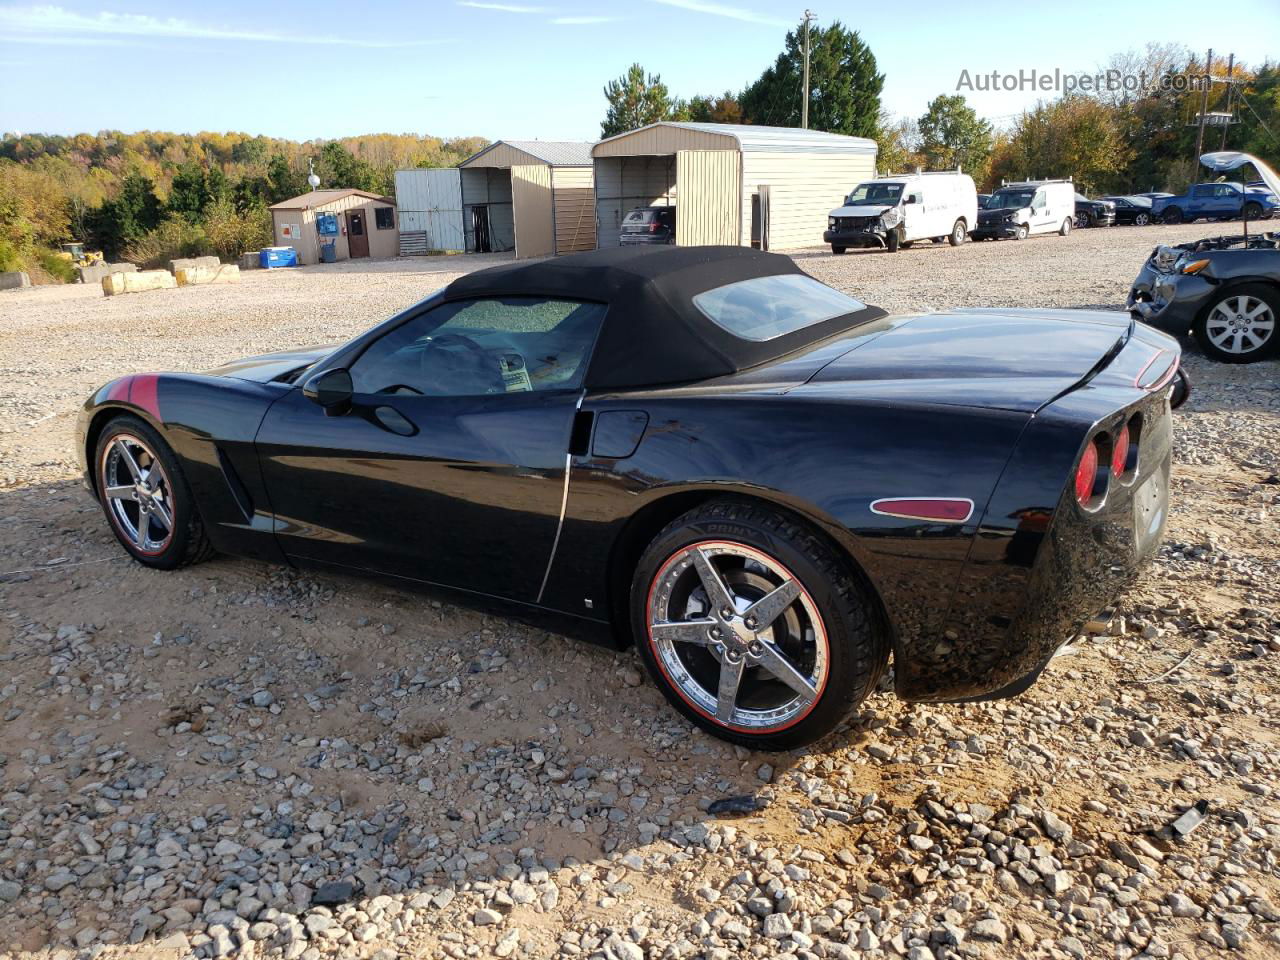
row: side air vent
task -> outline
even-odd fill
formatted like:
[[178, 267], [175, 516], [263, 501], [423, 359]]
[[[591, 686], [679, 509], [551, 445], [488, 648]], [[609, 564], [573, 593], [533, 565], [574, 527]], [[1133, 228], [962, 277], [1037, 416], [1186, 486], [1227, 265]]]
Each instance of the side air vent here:
[[254, 513], [254, 509], [251, 497], [230, 460], [221, 447], [217, 447], [216, 450], [219, 464], [231, 495], [247, 522], [252, 520]]

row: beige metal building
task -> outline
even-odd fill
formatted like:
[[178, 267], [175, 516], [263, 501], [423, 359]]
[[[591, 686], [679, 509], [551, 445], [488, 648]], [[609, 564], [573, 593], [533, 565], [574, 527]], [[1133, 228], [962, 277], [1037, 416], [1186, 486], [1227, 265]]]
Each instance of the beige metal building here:
[[[334, 242], [335, 260], [396, 257], [399, 253], [399, 234], [395, 199], [349, 188], [314, 191], [270, 206], [273, 223], [274, 245], [295, 247], [300, 265], [321, 262], [321, 243]], [[320, 234], [318, 218], [331, 214], [336, 222], [336, 234]]]
[[591, 143], [571, 141], [512, 141], [497, 141], [460, 164], [463, 217], [468, 252], [514, 250], [517, 259], [594, 249], [595, 223]]
[[661, 122], [600, 141], [592, 150], [599, 247], [617, 246], [623, 217], [635, 207], [676, 205], [676, 242], [680, 245], [720, 244], [757, 246], [763, 249], [786, 249], [820, 244], [828, 214], [859, 181], [875, 177], [877, 147], [872, 140], [804, 129], [704, 123]]

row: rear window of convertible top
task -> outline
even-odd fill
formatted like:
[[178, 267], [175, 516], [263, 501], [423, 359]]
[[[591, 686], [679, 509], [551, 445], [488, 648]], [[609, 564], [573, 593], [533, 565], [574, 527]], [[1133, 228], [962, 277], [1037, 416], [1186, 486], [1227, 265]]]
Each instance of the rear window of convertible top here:
[[834, 318], [866, 309], [865, 304], [806, 275], [787, 274], [751, 278], [708, 290], [692, 297], [694, 305], [713, 322], [731, 334], [745, 340], [764, 342]]

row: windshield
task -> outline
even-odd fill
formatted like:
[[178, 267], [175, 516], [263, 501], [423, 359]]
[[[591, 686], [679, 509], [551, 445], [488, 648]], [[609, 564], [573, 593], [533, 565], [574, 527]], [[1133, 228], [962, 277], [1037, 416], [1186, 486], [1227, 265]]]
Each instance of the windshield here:
[[999, 191], [992, 195], [985, 208], [990, 209], [1015, 209], [1025, 207], [1029, 207], [1034, 196], [1034, 190], [1013, 190], [1009, 191]]
[[771, 340], [821, 322], [865, 309], [865, 304], [806, 275], [786, 274], [752, 278], [708, 290], [693, 297], [693, 303], [703, 314], [726, 331], [742, 339], [759, 342]]
[[896, 205], [901, 197], [903, 187], [902, 183], [892, 183], [872, 182], [860, 184], [849, 194], [846, 200], [846, 205]]

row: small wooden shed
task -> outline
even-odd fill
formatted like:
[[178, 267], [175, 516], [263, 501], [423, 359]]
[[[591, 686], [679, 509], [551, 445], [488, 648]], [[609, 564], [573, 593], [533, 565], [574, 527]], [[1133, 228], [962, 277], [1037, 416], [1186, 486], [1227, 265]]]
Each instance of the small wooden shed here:
[[591, 143], [573, 141], [499, 140], [460, 164], [464, 227], [468, 252], [514, 250], [518, 259], [595, 249], [595, 213]]
[[295, 247], [300, 265], [321, 263], [321, 245], [333, 242], [335, 260], [396, 257], [399, 253], [399, 236], [396, 203], [394, 199], [352, 188], [316, 190], [270, 206], [273, 223], [274, 245]]

